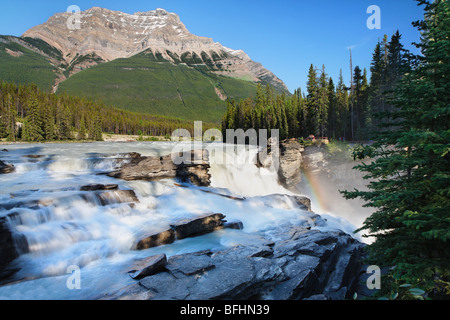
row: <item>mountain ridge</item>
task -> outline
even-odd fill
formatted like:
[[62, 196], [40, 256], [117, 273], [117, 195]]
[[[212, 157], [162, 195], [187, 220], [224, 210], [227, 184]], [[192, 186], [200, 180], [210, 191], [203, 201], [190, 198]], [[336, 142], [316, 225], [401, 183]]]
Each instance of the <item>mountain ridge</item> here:
[[257, 84], [270, 85], [276, 93], [290, 93], [285, 83], [260, 63], [254, 61], [242, 50], [236, 50], [226, 47], [210, 38], [198, 36], [190, 33], [177, 14], [161, 9], [131, 14], [96, 7], [77, 13], [78, 19], [71, 13], [56, 13], [45, 22], [28, 30], [21, 37], [0, 36], [0, 80], [22, 84], [35, 83], [42, 89], [101, 101], [125, 110], [136, 112], [181, 117], [187, 120], [201, 120], [219, 124], [226, 109], [227, 100], [241, 100], [255, 95]]
[[263, 67], [262, 63], [255, 62], [242, 50], [234, 50], [226, 47], [210, 38], [198, 36], [190, 33], [177, 14], [159, 8], [155, 10], [130, 14], [98, 7], [93, 7], [79, 13], [79, 28], [71, 29], [67, 27], [69, 19], [74, 14], [68, 13], [58, 13], [49, 18], [47, 22], [29, 29], [23, 34], [21, 38], [38, 38], [46, 42], [61, 52], [66, 63], [71, 64], [77, 56], [85, 56], [95, 54], [104, 61], [110, 61], [120, 58], [129, 58], [146, 50], [150, 49], [154, 52], [159, 52], [163, 58], [175, 64], [178, 60], [166, 52], [169, 51], [179, 57], [187, 53], [201, 57], [204, 62], [218, 60], [211, 56], [215, 54], [223, 59], [221, 64], [224, 70], [212, 70], [217, 74], [250, 80], [256, 82], [264, 82], [285, 91], [289, 91], [286, 85], [275, 74]]

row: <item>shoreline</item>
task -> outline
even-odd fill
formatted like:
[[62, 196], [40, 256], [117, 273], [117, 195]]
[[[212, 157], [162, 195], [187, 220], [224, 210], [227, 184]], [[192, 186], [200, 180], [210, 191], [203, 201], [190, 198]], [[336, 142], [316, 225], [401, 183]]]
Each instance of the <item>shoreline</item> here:
[[31, 142], [23, 141], [6, 141], [0, 140], [0, 145], [28, 144], [55, 144], [76, 143], [84, 143], [107, 142], [160, 142], [169, 141], [165, 137], [161, 136], [142, 136], [143, 140], [139, 140], [140, 136], [136, 135], [107, 134], [103, 133], [103, 141], [83, 140], [66, 140], [56, 141], [58, 140], [50, 141]]

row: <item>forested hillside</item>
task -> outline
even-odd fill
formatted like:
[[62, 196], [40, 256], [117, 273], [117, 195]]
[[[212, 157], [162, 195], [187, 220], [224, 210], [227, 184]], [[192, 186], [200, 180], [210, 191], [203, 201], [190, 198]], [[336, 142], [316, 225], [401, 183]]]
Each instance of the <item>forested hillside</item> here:
[[[5, 138], [10, 141], [28, 141], [32, 142], [47, 141], [57, 141], [79, 139], [102, 140], [102, 132], [121, 134], [149, 136], [160, 136], [171, 135], [174, 130], [180, 128], [189, 129], [193, 135], [193, 122], [176, 118], [145, 114], [134, 113], [120, 110], [102, 103], [83, 98], [74, 97], [67, 95], [59, 95], [42, 91], [35, 85], [19, 85], [4, 82], [0, 83], [0, 138]], [[214, 125], [205, 123], [202, 128], [207, 129]]]
[[337, 82], [327, 75], [325, 66], [319, 69], [313, 65], [310, 66], [306, 91], [296, 90], [294, 95], [276, 94], [268, 87], [258, 86], [255, 97], [239, 101], [233, 100], [229, 101], [227, 111], [223, 118], [222, 129], [250, 128], [259, 129], [280, 129], [280, 138], [306, 137], [310, 135], [350, 141], [370, 139], [373, 132], [378, 131], [378, 125], [383, 117], [383, 113], [393, 109], [390, 100], [392, 96], [391, 92], [401, 77], [410, 67], [410, 53], [404, 49], [401, 43], [401, 34], [397, 31], [389, 40], [387, 35], [376, 46], [370, 68], [371, 74], [369, 79], [367, 70], [358, 66], [354, 67], [351, 86], [346, 84], [341, 73]]
[[130, 58], [116, 60], [101, 64], [74, 75], [60, 84], [58, 92], [102, 101], [129, 111], [170, 116], [191, 120], [200, 120], [219, 123], [226, 108], [226, 99], [243, 99], [255, 92], [256, 86], [255, 82], [236, 79], [211, 73], [206, 65], [198, 65], [192, 62], [191, 66], [182, 63], [174, 64], [155, 54], [150, 49]]

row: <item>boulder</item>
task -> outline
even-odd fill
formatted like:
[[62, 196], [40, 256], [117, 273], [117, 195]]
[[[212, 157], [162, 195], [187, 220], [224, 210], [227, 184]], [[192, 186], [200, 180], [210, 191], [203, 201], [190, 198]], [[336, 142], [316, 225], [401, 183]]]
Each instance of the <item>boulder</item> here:
[[150, 248], [159, 246], [173, 243], [175, 240], [175, 233], [173, 229], [169, 229], [164, 231], [146, 236], [139, 239], [133, 244], [132, 249], [135, 250], [144, 250]]
[[191, 219], [182, 220], [173, 225], [172, 224], [170, 229], [141, 237], [132, 245], [132, 250], [141, 250], [173, 243], [174, 241], [197, 236], [226, 228], [239, 230], [243, 229], [243, 223], [237, 220], [228, 222], [224, 220], [225, 215], [218, 213], [214, 213], [212, 214], [208, 214]]
[[294, 203], [297, 207], [306, 211], [312, 212], [311, 201], [309, 197], [298, 195], [277, 194], [273, 194], [268, 196], [264, 196], [263, 199], [264, 200], [266, 205], [271, 206], [273, 206], [272, 200], [273, 201], [287, 202], [290, 201]]
[[80, 187], [80, 191], [88, 191], [107, 190], [116, 190], [118, 189], [118, 185], [116, 184], [106, 184], [108, 185], [100, 184], [89, 184], [91, 185], [87, 185]]
[[[266, 239], [264, 235], [242, 234], [240, 245], [214, 252], [207, 250], [202, 252], [181, 254], [170, 258], [165, 268], [162, 272], [144, 278], [134, 285], [110, 294], [107, 298], [116, 299], [133, 299], [137, 298], [159, 300], [209, 300], [213, 299], [238, 300], [296, 300], [300, 299], [321, 300], [335, 300], [350, 299], [355, 291], [362, 264], [361, 259], [364, 245], [342, 232], [309, 230], [296, 225], [286, 229], [281, 228], [272, 234], [274, 241]], [[265, 246], [264, 254], [256, 254], [262, 251]]]
[[[133, 155], [131, 162], [122, 164], [118, 170], [108, 173], [108, 176], [129, 181], [136, 180], [144, 180], [149, 181], [172, 178], [178, 178], [185, 182], [189, 182], [199, 186], [210, 186], [209, 161], [209, 155], [207, 150], [191, 150], [182, 155], [175, 153], [160, 157], [146, 157]], [[173, 161], [173, 159], [179, 160], [181, 161]]]
[[0, 174], [4, 174], [11, 173], [15, 171], [15, 169], [14, 165], [6, 163], [1, 160], [0, 161]]
[[165, 254], [160, 254], [158, 255], [152, 256], [136, 262], [135, 263], [128, 272], [131, 278], [136, 279], [141, 279], [145, 277], [150, 276], [159, 272], [163, 271], [167, 263], [167, 258]]
[[225, 215], [219, 213], [215, 213], [206, 215], [192, 219], [187, 220], [183, 220], [174, 225], [170, 225], [175, 232], [175, 234], [177, 239], [183, 239], [189, 237], [203, 234], [207, 233], [212, 232], [223, 226]]
[[137, 240], [132, 246], [132, 250], [143, 250], [154, 247], [173, 243], [176, 240], [180, 240], [185, 238], [192, 237], [215, 231], [226, 227], [238, 229], [241, 225], [243, 227], [242, 222], [233, 222], [226, 226], [226, 221], [222, 220], [226, 217], [219, 213], [214, 213], [212, 214], [208, 214], [191, 219], [182, 220], [173, 225], [170, 226], [171, 228], [167, 230], [142, 237]]
[[238, 220], [233, 220], [235, 221], [228, 221], [223, 223], [223, 227], [227, 229], [231, 229], [242, 230], [244, 227], [242, 222]]
[[112, 191], [100, 192], [95, 195], [97, 196], [100, 201], [101, 205], [107, 205], [117, 203], [139, 203], [139, 199], [138, 199], [134, 190], [114, 190]]
[[44, 158], [46, 156], [42, 155], [31, 154], [29, 155], [24, 155], [23, 157], [27, 158], [34, 159]]
[[12, 261], [18, 257], [18, 253], [15, 246], [15, 242], [11, 231], [8, 225], [6, 218], [2, 217], [4, 218], [0, 218], [0, 279], [6, 278], [11, 275], [11, 270], [7, 267]]

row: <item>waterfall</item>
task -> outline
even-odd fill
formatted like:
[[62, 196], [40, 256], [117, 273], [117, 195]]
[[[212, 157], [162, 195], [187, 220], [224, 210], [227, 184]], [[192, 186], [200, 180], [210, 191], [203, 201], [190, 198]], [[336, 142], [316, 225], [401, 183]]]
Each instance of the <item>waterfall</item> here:
[[[20, 298], [33, 299], [77, 299], [94, 298], [116, 286], [123, 286], [132, 282], [125, 269], [136, 259], [163, 252], [169, 256], [187, 252], [227, 247], [237, 244], [240, 233], [265, 233], [269, 238], [271, 229], [291, 224], [302, 224], [309, 220], [311, 214], [298, 207], [291, 197], [292, 193], [278, 184], [276, 171], [273, 167], [268, 169], [256, 167], [257, 146], [238, 147], [213, 143], [207, 145], [210, 155], [211, 188], [192, 187], [178, 187], [173, 179], [158, 181], [123, 181], [101, 174], [113, 170], [118, 164], [129, 161], [126, 153], [137, 152], [143, 155], [164, 155], [171, 152], [174, 143], [116, 143], [14, 145], [8, 146], [8, 152], [1, 154], [2, 160], [15, 164], [16, 172], [0, 176], [0, 217], [5, 217], [18, 245], [21, 255], [12, 264], [20, 269], [12, 280], [29, 279], [0, 287], [0, 299]], [[241, 220], [245, 229], [229, 231], [223, 230], [199, 237], [177, 241], [173, 244], [141, 251], [132, 251], [133, 242], [140, 236], [166, 230], [174, 223], [210, 212], [225, 214], [227, 220]], [[74, 265], [81, 268], [83, 282], [81, 291], [70, 291], [65, 284], [68, 267]], [[82, 185], [95, 184], [118, 184], [117, 190], [92, 191], [79, 191]]]

